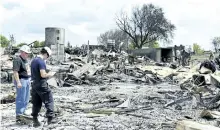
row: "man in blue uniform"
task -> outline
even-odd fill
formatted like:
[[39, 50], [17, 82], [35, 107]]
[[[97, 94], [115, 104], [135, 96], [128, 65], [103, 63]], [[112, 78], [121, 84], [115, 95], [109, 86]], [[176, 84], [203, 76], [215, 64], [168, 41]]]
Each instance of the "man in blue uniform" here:
[[48, 47], [44, 47], [38, 56], [32, 60], [31, 65], [31, 73], [32, 73], [31, 77], [33, 81], [32, 86], [32, 93], [31, 91], [32, 97], [32, 105], [33, 103], [32, 113], [34, 125], [34, 127], [37, 127], [41, 125], [37, 118], [43, 102], [46, 108], [46, 116], [48, 119], [48, 124], [55, 123], [54, 116], [54, 103], [52, 93], [47, 83], [47, 79], [53, 76], [55, 74], [51, 73], [47, 73], [46, 70], [46, 65], [45, 61], [52, 53], [51, 49]]

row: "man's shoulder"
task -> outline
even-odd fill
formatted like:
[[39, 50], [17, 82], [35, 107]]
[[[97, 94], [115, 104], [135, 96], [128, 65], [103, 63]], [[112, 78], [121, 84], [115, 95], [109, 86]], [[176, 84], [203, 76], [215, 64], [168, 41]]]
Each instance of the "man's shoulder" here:
[[15, 61], [21, 61], [21, 60], [20, 56], [16, 56], [12, 59]]
[[42, 59], [38, 57], [35, 58], [31, 61], [33, 62], [40, 63], [44, 63], [43, 59]]

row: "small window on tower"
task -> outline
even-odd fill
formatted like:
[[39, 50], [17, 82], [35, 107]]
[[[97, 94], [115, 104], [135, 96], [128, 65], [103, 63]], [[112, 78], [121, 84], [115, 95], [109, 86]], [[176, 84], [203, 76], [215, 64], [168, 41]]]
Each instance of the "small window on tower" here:
[[61, 32], [58, 30], [56, 30], [57, 34], [59, 34]]
[[57, 37], [57, 40], [59, 40], [59, 37]]

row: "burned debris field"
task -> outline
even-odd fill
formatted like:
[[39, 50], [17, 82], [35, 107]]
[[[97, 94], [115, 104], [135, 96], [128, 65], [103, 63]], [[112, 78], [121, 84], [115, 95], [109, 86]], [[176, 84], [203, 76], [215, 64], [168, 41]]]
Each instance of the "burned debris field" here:
[[[197, 70], [201, 63], [198, 61], [189, 66], [177, 66], [175, 62], [167, 64], [158, 63], [151, 60], [143, 60], [143, 58], [135, 58], [132, 64], [126, 63], [126, 54], [117, 54], [118, 58], [111, 61], [106, 56], [101, 56], [98, 50], [95, 51], [97, 55], [96, 59], [87, 64], [87, 58], [70, 55], [68, 61], [64, 62], [60, 65], [48, 65], [51, 71], [56, 71], [56, 76], [47, 81], [54, 94], [55, 108], [56, 115], [60, 121], [57, 124], [47, 125], [44, 118], [45, 110], [43, 107], [41, 110], [39, 119], [43, 124], [40, 129], [64, 129], [85, 130], [94, 129], [101, 130], [110, 129], [114, 130], [116, 129], [125, 130], [123, 129], [134, 130], [146, 129], [153, 130], [184, 130], [188, 127], [197, 129], [208, 128], [218, 129], [218, 119], [220, 115], [217, 111], [219, 106], [218, 102], [219, 98], [219, 75], [210, 73], [208, 69], [203, 69], [204, 73]], [[6, 78], [5, 82], [1, 84], [1, 104], [2, 120], [1, 125], [3, 129], [35, 129], [30, 121], [29, 125], [18, 126], [15, 122], [15, 96], [16, 94], [14, 84], [6, 82], [10, 78], [2, 75], [2, 79]], [[2, 68], [10, 68], [12, 64], [8, 55], [2, 55]], [[31, 113], [31, 102], [28, 107], [28, 112]], [[6, 75], [11, 76], [8, 70]]]

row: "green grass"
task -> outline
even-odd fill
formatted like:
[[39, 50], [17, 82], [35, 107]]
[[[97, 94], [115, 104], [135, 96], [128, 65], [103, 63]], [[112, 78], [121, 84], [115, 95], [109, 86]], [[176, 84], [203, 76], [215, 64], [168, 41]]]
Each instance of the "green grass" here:
[[[203, 61], [209, 59], [210, 54], [204, 54], [202, 55], [192, 55], [191, 59], [194, 60]], [[217, 53], [216, 56], [217, 58]]]

